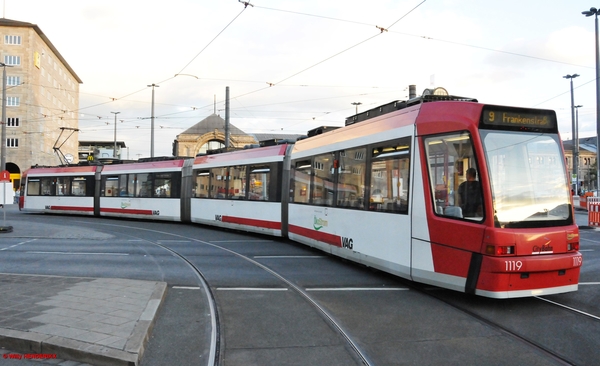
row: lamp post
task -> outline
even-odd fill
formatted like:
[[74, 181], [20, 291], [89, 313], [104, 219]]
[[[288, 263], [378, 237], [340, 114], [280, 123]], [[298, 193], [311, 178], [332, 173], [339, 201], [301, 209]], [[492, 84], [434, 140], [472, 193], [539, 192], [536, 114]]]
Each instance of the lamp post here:
[[578, 190], [579, 181], [578, 178], [578, 144], [576, 140], [577, 136], [575, 120], [575, 109], [574, 102], [573, 83], [573, 79], [579, 76], [578, 74], [568, 75], [562, 77], [570, 80], [571, 102], [572, 127], [572, 140], [573, 170], [573, 174], [576, 180], [575, 185], [575, 191], [577, 194]]
[[597, 172], [596, 177], [597, 181], [596, 190], [600, 189], [600, 157], [598, 153], [600, 145], [600, 66], [599, 43], [598, 18], [599, 10], [593, 7], [591, 7], [589, 11], [584, 11], [581, 13], [587, 17], [594, 15], [595, 17], [595, 38], [596, 78], [596, 121], [597, 125], [596, 128], [597, 132], [596, 149]]
[[116, 158], [117, 156], [117, 114], [121, 113], [119, 112], [110, 112], [113, 113], [115, 118], [114, 127], [114, 146], [113, 157]]
[[151, 87], [152, 87], [152, 93], [151, 114], [151, 140], [150, 153], [151, 157], [154, 157], [154, 118], [155, 120], [154, 111], [154, 95], [155, 95], [154, 91], [155, 87], [159, 87], [159, 85], [157, 85], [153, 83], [154, 84], [148, 85], [146, 86]]
[[354, 102], [350, 104], [355, 105], [355, 114], [358, 114], [358, 105], [360, 105], [363, 103], [359, 102]]

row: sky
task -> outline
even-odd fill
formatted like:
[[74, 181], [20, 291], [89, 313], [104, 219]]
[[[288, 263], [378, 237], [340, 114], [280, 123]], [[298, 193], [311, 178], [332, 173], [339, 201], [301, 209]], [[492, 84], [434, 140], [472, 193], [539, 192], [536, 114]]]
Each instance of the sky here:
[[128, 148], [122, 157], [133, 159], [150, 156], [152, 91], [150, 84], [155, 84], [155, 156], [170, 156], [176, 136], [215, 112], [225, 118], [226, 86], [230, 96], [230, 123], [248, 133], [272, 133], [303, 134], [318, 126], [343, 126], [345, 119], [355, 113], [408, 97], [408, 85], [416, 85], [417, 95], [427, 88], [443, 87], [452, 95], [476, 98], [481, 103], [556, 110], [562, 140], [572, 139], [572, 125], [570, 81], [562, 76], [580, 74], [573, 81], [574, 104], [583, 106], [578, 109], [579, 137], [596, 136], [595, 38], [593, 17], [585, 17], [581, 12], [600, 5], [591, 1], [575, 0], [255, 0], [246, 3], [235, 0], [2, 0], [4, 18], [37, 24], [83, 82], [80, 86], [79, 140], [113, 140], [115, 113], [117, 117], [117, 140], [124, 141]]

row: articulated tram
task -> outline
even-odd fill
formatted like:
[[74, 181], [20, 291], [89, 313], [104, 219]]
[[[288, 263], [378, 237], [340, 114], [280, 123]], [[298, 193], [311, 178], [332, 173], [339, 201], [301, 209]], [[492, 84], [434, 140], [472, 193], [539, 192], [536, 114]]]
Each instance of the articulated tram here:
[[179, 159], [137, 163], [29, 169], [23, 176], [22, 210], [33, 212], [80, 214], [188, 222], [284, 237], [340, 257], [411, 280], [490, 298], [510, 298], [577, 291], [582, 257], [579, 251], [579, 233], [576, 225], [556, 116], [553, 111], [487, 105], [468, 98], [429, 95], [407, 101], [396, 101], [348, 118], [345, 126], [292, 143]]

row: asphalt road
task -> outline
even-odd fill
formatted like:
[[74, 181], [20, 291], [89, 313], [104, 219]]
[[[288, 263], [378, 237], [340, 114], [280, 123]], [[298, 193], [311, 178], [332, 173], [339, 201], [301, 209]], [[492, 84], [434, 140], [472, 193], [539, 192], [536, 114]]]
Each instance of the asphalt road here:
[[[8, 222], [26, 223], [30, 229], [19, 237], [0, 236], [1, 248], [12, 248], [0, 252], [1, 272], [14, 273], [94, 277], [111, 277], [166, 281], [169, 288], [141, 365], [204, 364], [208, 363], [211, 332], [208, 304], [210, 294], [216, 299], [220, 328], [218, 338], [220, 363], [226, 365], [349, 365], [363, 362], [354, 347], [373, 365], [406, 364], [433, 365], [450, 364], [529, 365], [592, 364], [600, 358], [600, 260], [599, 256], [600, 230], [581, 229], [581, 250], [584, 257], [579, 292], [542, 299], [488, 300], [430, 287], [414, 288], [412, 283], [335, 258], [291, 242], [192, 225], [60, 216], [26, 215], [9, 207]], [[178, 252], [199, 268], [211, 288], [207, 294], [192, 268], [165, 248]], [[587, 225], [587, 216], [578, 210], [575, 217], [582, 227]], [[571, 307], [561, 307], [545, 300]]]

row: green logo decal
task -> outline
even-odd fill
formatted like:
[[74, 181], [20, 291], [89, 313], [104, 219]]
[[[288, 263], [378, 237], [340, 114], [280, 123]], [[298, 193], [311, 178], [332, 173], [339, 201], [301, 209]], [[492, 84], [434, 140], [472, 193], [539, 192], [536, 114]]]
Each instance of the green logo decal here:
[[314, 229], [318, 231], [319, 230], [325, 226], [327, 226], [328, 222], [327, 221], [320, 218], [317, 218], [315, 215], [314, 218], [314, 226], [313, 224]]

